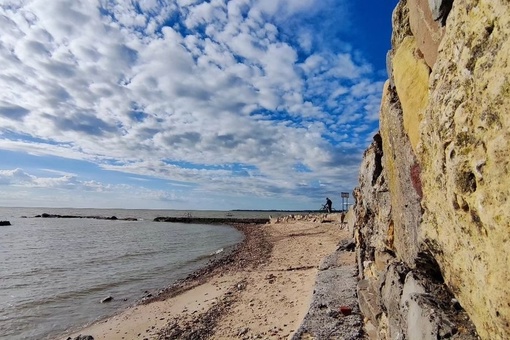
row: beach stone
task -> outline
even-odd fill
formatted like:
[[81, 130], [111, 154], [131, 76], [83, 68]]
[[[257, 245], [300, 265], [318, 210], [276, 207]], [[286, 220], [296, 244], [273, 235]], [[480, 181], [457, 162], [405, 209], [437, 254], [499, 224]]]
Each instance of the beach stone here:
[[249, 330], [249, 328], [248, 327], [244, 327], [244, 328], [239, 329], [237, 336], [242, 336], [247, 334]]
[[104, 298], [100, 301], [101, 303], [105, 303], [113, 301], [113, 297], [112, 296], [108, 296]]

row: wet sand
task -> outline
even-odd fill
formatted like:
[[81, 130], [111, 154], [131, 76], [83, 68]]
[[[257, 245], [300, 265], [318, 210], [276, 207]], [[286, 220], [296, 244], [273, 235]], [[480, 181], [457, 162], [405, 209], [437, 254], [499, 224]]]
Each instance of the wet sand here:
[[[327, 256], [335, 252], [339, 243], [349, 238], [349, 232], [341, 227], [339, 214], [276, 218], [263, 225], [236, 225], [247, 236], [241, 245], [230, 254], [140, 305], [132, 307], [115, 316], [84, 328], [79, 332], [62, 338], [75, 338], [78, 334], [91, 335], [96, 339], [254, 339], [290, 339], [302, 323], [310, 307], [320, 265]], [[354, 265], [354, 255], [341, 258], [345, 265]]]

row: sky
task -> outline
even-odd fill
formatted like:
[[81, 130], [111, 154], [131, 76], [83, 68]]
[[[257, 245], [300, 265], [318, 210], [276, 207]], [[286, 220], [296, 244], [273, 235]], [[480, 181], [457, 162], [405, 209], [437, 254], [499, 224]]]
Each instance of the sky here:
[[341, 209], [340, 192], [351, 192], [356, 185], [363, 152], [378, 129], [378, 116], [383, 84], [386, 79], [386, 53], [390, 49], [391, 13], [398, 1], [308, 0], [139, 0], [3, 0], [0, 4], [0, 190], [0, 206], [119, 208], [202, 210], [260, 209], [293, 210], [319, 209], [328, 197], [332, 199], [334, 208]]

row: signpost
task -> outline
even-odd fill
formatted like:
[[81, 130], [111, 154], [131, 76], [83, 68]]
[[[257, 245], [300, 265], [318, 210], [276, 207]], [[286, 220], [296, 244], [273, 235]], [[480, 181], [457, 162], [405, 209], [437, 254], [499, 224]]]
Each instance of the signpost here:
[[349, 197], [349, 193], [347, 192], [341, 192], [342, 204], [342, 209], [343, 211], [347, 211], [349, 207], [349, 201], [348, 203]]

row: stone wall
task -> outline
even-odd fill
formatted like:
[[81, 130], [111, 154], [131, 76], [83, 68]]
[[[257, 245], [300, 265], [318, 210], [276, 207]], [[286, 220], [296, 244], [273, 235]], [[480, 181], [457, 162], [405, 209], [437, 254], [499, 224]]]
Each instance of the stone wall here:
[[506, 0], [401, 0], [393, 12], [392, 50], [388, 54], [388, 80], [385, 85], [380, 110], [380, 130], [365, 153], [360, 173], [359, 186], [355, 189], [354, 228], [360, 277], [358, 296], [361, 308], [367, 320], [366, 330], [373, 339], [510, 339], [510, 134], [510, 3]]

